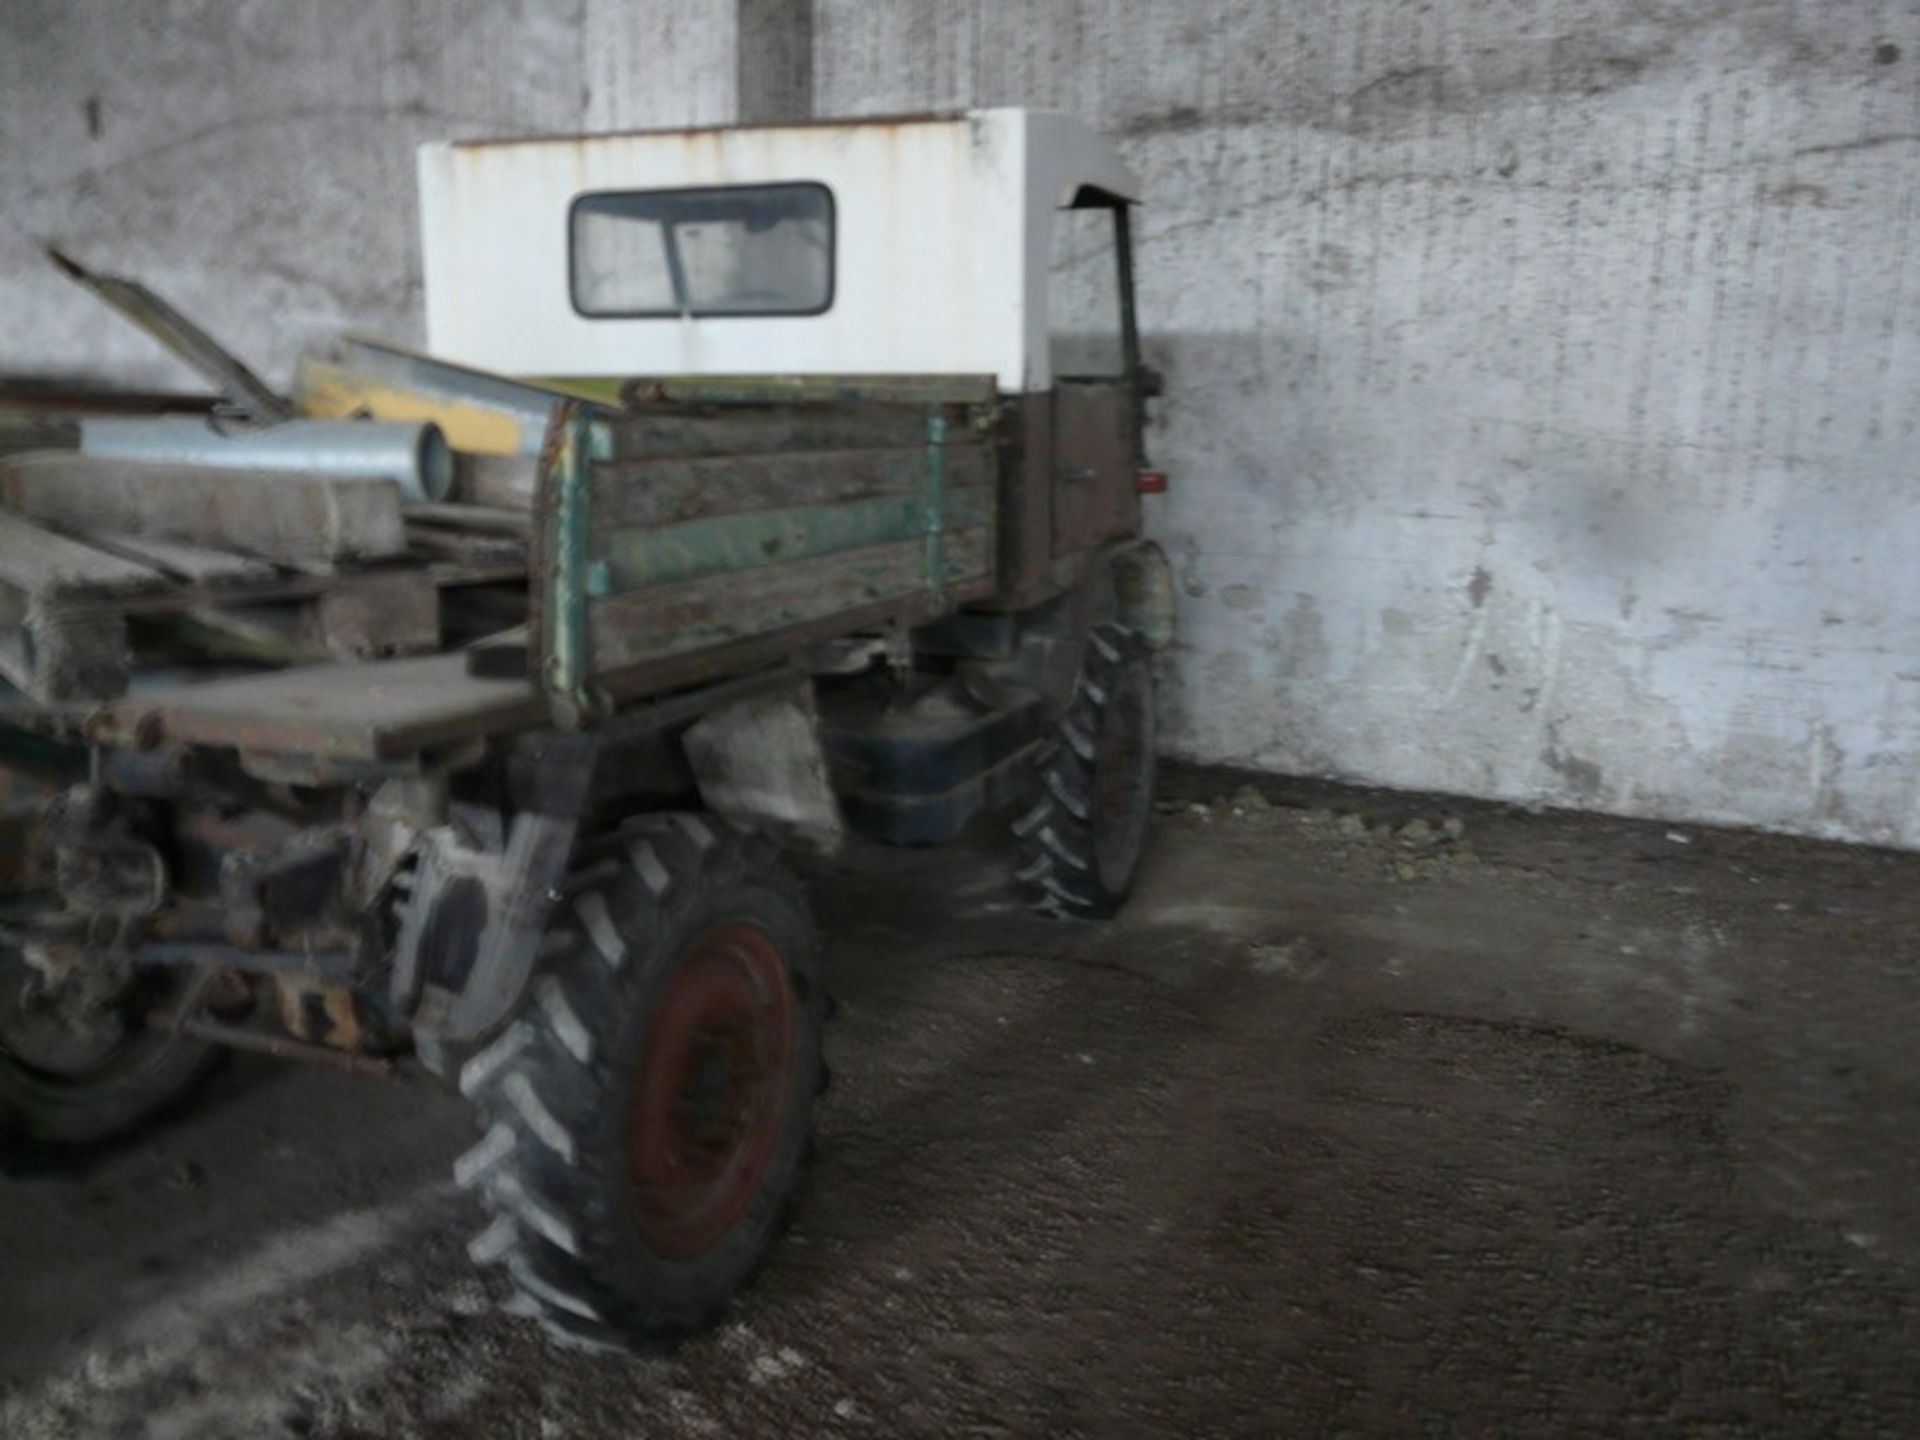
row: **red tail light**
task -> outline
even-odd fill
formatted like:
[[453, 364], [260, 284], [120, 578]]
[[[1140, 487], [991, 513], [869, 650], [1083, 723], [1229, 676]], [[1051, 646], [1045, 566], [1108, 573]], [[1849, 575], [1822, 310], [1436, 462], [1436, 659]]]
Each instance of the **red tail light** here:
[[1139, 470], [1137, 474], [1136, 483], [1137, 491], [1142, 494], [1162, 494], [1168, 491], [1168, 477], [1164, 471], [1156, 470]]

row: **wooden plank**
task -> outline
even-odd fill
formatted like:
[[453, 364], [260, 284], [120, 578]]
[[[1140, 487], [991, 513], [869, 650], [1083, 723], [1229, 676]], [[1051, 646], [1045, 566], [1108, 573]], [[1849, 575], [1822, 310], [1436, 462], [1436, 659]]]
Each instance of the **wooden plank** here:
[[[920, 493], [908, 493], [827, 505], [764, 510], [697, 520], [669, 526], [637, 526], [608, 531], [596, 525], [588, 553], [607, 564], [609, 594], [712, 574], [739, 573], [894, 541], [926, 537], [927, 505]], [[945, 493], [944, 527], [958, 532], [993, 523], [997, 496], [992, 486], [976, 485]]]
[[28, 516], [79, 534], [95, 531], [234, 548], [288, 564], [381, 558], [404, 553], [406, 542], [397, 485], [388, 480], [283, 472], [266, 473], [76, 455], [37, 454], [0, 459], [0, 501]]
[[522, 624], [475, 641], [466, 647], [468, 673], [476, 676], [495, 677], [524, 677], [530, 674], [530, 636], [528, 626]]
[[468, 676], [465, 653], [453, 652], [420, 658], [327, 665], [186, 685], [177, 690], [118, 701], [106, 715], [106, 738], [126, 744], [145, 723], [154, 726], [165, 741], [330, 758], [381, 759], [545, 721], [547, 701], [526, 678], [498, 679]]
[[403, 516], [410, 526], [416, 524], [511, 535], [525, 536], [533, 528], [530, 508], [515, 508], [469, 503], [408, 503], [403, 505]]
[[494, 564], [516, 561], [525, 564], [527, 546], [533, 527], [531, 508], [507, 509], [493, 506], [444, 504], [409, 504], [403, 507], [409, 545], [413, 550], [448, 559]]
[[427, 653], [438, 648], [441, 633], [439, 589], [425, 568], [391, 570], [346, 577], [316, 596], [282, 603], [204, 606], [182, 615], [143, 619], [137, 633], [148, 644], [158, 643], [167, 653], [210, 659], [239, 659], [262, 663], [297, 664]]
[[[657, 586], [595, 601], [589, 607], [587, 628], [590, 669], [597, 674], [729, 642], [928, 592], [925, 536], [763, 568], [744, 575], [720, 574], [677, 584]], [[943, 562], [949, 584], [960, 587], [989, 573], [993, 528], [984, 526], [942, 536]]]
[[[57, 607], [62, 614], [74, 616], [103, 614], [133, 616], [188, 613], [210, 605], [268, 604], [314, 598], [357, 574], [383, 573], [379, 570], [337, 571], [330, 569], [323, 572], [283, 574], [267, 581], [240, 583], [218, 589], [200, 585], [177, 584], [156, 590], [104, 596], [89, 594], [63, 595]], [[498, 555], [490, 553], [466, 554], [447, 559], [412, 557], [408, 559], [439, 587], [515, 582], [526, 578], [525, 547], [515, 547]]]
[[151, 537], [96, 532], [89, 535], [90, 541], [108, 551], [198, 584], [215, 585], [275, 579], [279, 573], [271, 563], [230, 551]]
[[0, 583], [21, 594], [41, 599], [80, 595], [113, 596], [164, 587], [167, 578], [149, 565], [111, 554], [36, 524], [21, 515], [0, 510]]
[[641, 407], [710, 404], [762, 407], [773, 403], [914, 405], [943, 404], [990, 404], [999, 396], [996, 378], [989, 373], [857, 374], [766, 374], [683, 374], [633, 377], [609, 382], [607, 377], [545, 377], [541, 383], [575, 392], [598, 403]]
[[342, 658], [368, 658], [425, 653], [437, 649], [440, 639], [440, 596], [431, 576], [424, 569], [400, 569], [356, 576], [324, 592], [313, 604], [313, 636], [327, 653]]
[[463, 502], [475, 505], [516, 510], [529, 513], [537, 490], [539, 460], [537, 456], [516, 454], [502, 455], [455, 453], [455, 492]]
[[31, 604], [19, 608], [7, 597], [0, 600], [0, 649], [0, 675], [34, 700], [44, 704], [73, 704], [112, 700], [125, 693], [128, 686], [128, 645], [125, 621], [114, 615], [72, 617]]
[[114, 611], [86, 617], [61, 614], [58, 602], [67, 597], [94, 597], [115, 605], [131, 594], [164, 586], [167, 578], [146, 565], [107, 553], [44, 528], [14, 514], [0, 510], [0, 675], [41, 703], [70, 703], [113, 699], [127, 688], [125, 621]]
[[252, 664], [279, 665], [320, 663], [333, 658], [320, 649], [311, 637], [299, 605], [210, 608], [141, 619], [132, 629], [140, 668], [146, 669], [157, 655], [165, 664], [188, 665], [235, 661]]
[[465, 559], [433, 561], [427, 568], [436, 585], [446, 587], [517, 582], [526, 579], [527, 569], [525, 546], [496, 558], [484, 554]]
[[[924, 437], [918, 445], [875, 449], [718, 456], [694, 459], [613, 461], [596, 465], [590, 478], [590, 510], [596, 530], [638, 525], [667, 525], [732, 514], [805, 505], [825, 505], [918, 492], [927, 485], [930, 456]], [[992, 483], [992, 454], [983, 444], [955, 444], [943, 447], [943, 487], [955, 489]]]
[[440, 561], [491, 566], [514, 565], [524, 572], [527, 552], [527, 540], [498, 535], [479, 534], [410, 524], [408, 529], [409, 545], [413, 552]]
[[[671, 407], [648, 404], [609, 418], [615, 460], [670, 457], [729, 456], [919, 446], [927, 444], [928, 410], [924, 405], [869, 402], [787, 402], [749, 405], [690, 404]], [[967, 412], [955, 408], [949, 416], [949, 435], [963, 432]]]

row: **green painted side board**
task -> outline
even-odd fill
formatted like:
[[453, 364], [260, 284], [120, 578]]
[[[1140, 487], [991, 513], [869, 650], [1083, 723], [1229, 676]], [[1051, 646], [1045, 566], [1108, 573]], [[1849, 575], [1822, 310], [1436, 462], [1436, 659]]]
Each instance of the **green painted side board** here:
[[[614, 594], [650, 586], [809, 558], [929, 534], [928, 501], [912, 493], [838, 504], [750, 512], [659, 527], [639, 526], [599, 533], [592, 541], [594, 557], [603, 565], [590, 568], [597, 594]], [[944, 530], [966, 529], [991, 523], [994, 501], [992, 486], [976, 486], [949, 492], [941, 509]]]

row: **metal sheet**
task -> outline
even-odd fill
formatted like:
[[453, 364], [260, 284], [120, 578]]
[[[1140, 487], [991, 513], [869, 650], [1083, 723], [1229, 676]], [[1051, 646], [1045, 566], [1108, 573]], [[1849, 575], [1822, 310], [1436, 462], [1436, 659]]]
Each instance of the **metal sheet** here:
[[240, 411], [257, 419], [267, 421], [289, 418], [293, 412], [292, 403], [264, 383], [250, 368], [162, 298], [137, 281], [95, 273], [51, 245], [44, 252], [59, 269], [214, 382]]

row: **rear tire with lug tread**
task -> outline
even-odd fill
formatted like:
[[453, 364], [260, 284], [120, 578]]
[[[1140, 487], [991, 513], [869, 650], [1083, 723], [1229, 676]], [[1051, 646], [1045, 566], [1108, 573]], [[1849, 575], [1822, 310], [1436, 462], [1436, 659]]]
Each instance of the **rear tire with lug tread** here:
[[1151, 811], [1156, 735], [1152, 680], [1144, 641], [1129, 628], [1111, 622], [1096, 625], [1089, 635], [1081, 675], [1074, 696], [1036, 760], [1040, 797], [1013, 827], [1022, 847], [1015, 877], [1029, 890], [1037, 911], [1058, 918], [1103, 918], [1115, 914], [1132, 891]]
[[490, 1221], [468, 1247], [475, 1261], [504, 1268], [516, 1291], [508, 1309], [537, 1319], [556, 1340], [602, 1350], [645, 1349], [711, 1323], [758, 1265], [784, 1218], [805, 1159], [815, 1095], [824, 1083], [816, 939], [802, 889], [769, 843], [705, 815], [644, 816], [588, 848], [545, 939], [539, 973], [517, 1017], [462, 1067], [459, 1086], [478, 1109], [483, 1138], [455, 1164], [456, 1181], [482, 1199]]

